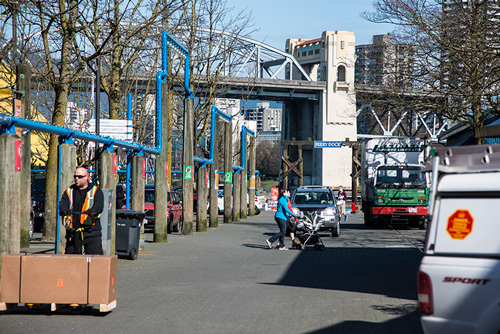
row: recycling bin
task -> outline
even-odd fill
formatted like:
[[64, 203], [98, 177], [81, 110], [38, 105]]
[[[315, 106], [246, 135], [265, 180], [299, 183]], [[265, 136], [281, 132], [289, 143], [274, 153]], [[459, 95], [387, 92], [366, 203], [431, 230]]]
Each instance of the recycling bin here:
[[116, 255], [128, 257], [129, 259], [133, 260], [137, 259], [139, 249], [139, 245], [141, 226], [145, 216], [145, 213], [140, 211], [118, 209], [116, 212], [116, 238], [115, 243]]

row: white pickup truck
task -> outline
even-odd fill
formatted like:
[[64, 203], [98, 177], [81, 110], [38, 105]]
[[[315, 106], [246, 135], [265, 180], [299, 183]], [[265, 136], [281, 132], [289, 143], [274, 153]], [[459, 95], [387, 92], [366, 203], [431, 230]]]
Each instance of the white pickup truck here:
[[423, 257], [418, 274], [418, 297], [420, 306], [422, 327], [425, 333], [500, 333], [500, 145], [495, 146], [474, 146], [438, 149], [434, 152], [433, 165], [433, 178], [429, 211], [431, 222], [428, 229]]

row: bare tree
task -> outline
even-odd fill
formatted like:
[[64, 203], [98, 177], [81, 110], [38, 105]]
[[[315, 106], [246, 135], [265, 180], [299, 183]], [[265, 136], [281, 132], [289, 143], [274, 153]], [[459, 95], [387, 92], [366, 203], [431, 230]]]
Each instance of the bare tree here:
[[409, 79], [413, 84], [412, 89], [427, 93], [427, 99], [417, 99], [407, 102], [422, 110], [434, 110], [451, 120], [469, 124], [473, 129], [485, 125], [492, 116], [498, 117], [500, 113], [498, 97], [500, 88], [499, 81], [500, 65], [498, 61], [500, 41], [498, 18], [500, 7], [496, 1], [482, 0], [471, 0], [464, 2], [460, 0], [412, 0], [375, 0], [374, 4], [375, 12], [363, 13], [364, 17], [373, 22], [390, 23], [397, 25], [397, 32], [393, 37], [398, 41], [402, 41], [414, 47], [414, 70]]
[[[87, 27], [76, 24], [84, 14], [83, 10], [86, 4], [85, 0], [47, 1], [30, 0], [25, 6], [22, 15], [25, 24], [23, 25], [28, 31], [23, 33], [25, 37], [26, 49], [30, 52], [27, 56], [33, 66], [34, 74], [40, 76], [49, 86], [53, 96], [52, 105], [49, 109], [51, 113], [51, 125], [63, 126], [65, 122], [65, 114], [72, 87], [86, 68], [87, 63], [99, 55], [108, 40], [102, 40], [99, 48], [87, 54], [82, 53], [82, 41], [78, 36]], [[58, 136], [50, 135], [48, 146], [49, 150], [46, 167], [46, 187], [44, 237], [47, 240], [54, 240], [56, 232], [57, 210], [57, 156]], [[98, 18], [100, 14], [96, 13], [92, 16], [88, 17], [89, 21]]]

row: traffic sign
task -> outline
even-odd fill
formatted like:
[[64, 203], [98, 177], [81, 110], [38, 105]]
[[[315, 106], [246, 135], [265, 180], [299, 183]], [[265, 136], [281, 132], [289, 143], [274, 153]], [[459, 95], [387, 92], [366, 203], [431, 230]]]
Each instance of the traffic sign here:
[[224, 183], [232, 183], [232, 173], [230, 172], [225, 172], [224, 177]]
[[184, 180], [193, 180], [193, 170], [192, 166], [190, 166], [186, 165], [185, 167], [184, 165]]
[[314, 148], [340, 148], [342, 143], [341, 141], [314, 141]]
[[464, 240], [472, 231], [473, 223], [474, 219], [468, 210], [458, 209], [448, 218], [448, 222], [446, 230], [452, 239]]

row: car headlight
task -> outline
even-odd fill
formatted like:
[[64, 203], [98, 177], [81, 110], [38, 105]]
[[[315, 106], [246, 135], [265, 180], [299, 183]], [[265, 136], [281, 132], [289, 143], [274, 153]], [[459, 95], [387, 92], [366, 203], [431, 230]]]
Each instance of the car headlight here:
[[377, 198], [377, 203], [379, 204], [383, 204], [384, 203], [384, 199], [383, 198], [379, 198], [378, 200]]
[[336, 211], [334, 208], [327, 208], [322, 211], [322, 215], [328, 216], [332, 216], [335, 215]]
[[425, 202], [425, 199], [419, 199], [418, 202], [420, 204], [425, 204], [426, 200]]

